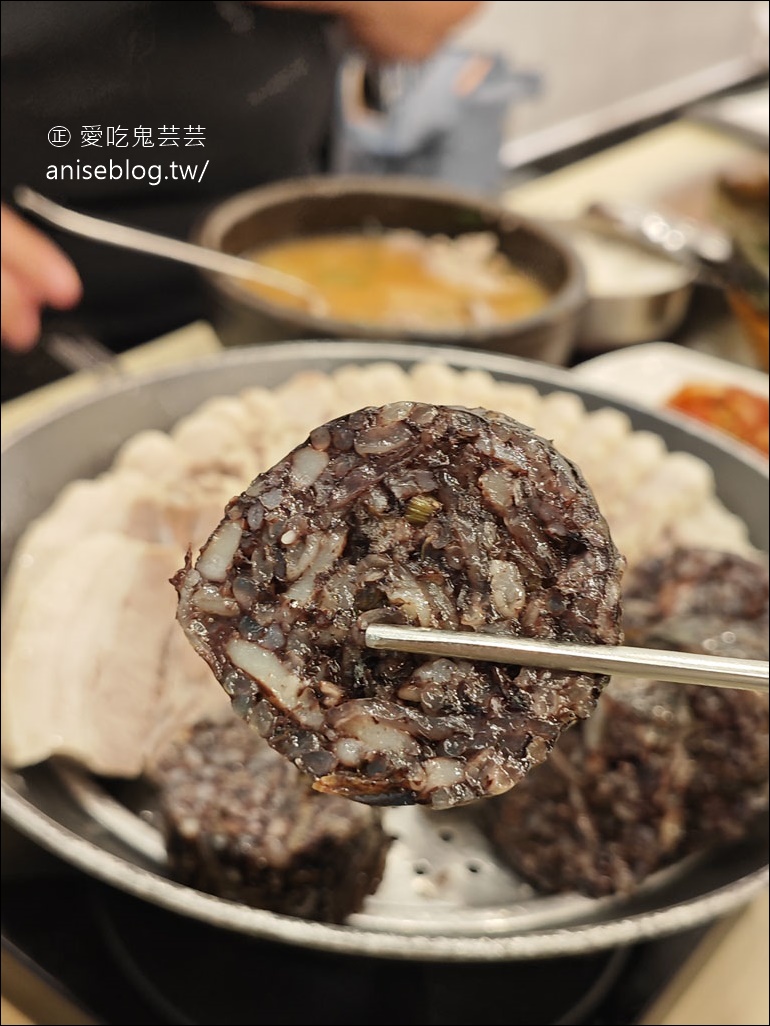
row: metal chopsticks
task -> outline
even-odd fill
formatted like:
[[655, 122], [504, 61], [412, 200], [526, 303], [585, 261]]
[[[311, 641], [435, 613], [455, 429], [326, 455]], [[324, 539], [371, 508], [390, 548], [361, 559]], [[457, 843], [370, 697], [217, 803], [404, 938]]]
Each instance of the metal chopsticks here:
[[621, 646], [585, 645], [525, 638], [374, 623], [366, 629], [367, 647], [423, 654], [592, 673], [617, 674], [676, 683], [697, 684], [753, 691], [768, 694], [768, 661], [763, 661]]

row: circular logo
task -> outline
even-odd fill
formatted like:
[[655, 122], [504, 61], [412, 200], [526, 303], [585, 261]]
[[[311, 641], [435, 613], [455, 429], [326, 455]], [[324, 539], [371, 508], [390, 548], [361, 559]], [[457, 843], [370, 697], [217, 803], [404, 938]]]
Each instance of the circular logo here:
[[71, 139], [71, 133], [69, 129], [64, 126], [55, 126], [48, 131], [48, 140], [51, 145], [57, 147], [62, 147], [67, 145]]

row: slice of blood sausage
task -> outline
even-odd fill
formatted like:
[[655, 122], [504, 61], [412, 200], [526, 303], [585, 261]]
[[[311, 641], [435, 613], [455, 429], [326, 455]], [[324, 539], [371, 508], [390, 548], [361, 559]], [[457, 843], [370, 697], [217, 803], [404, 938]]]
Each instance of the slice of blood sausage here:
[[486, 411], [403, 402], [358, 411], [315, 429], [307, 440], [233, 499], [193, 566], [191, 560], [172, 580], [179, 594], [178, 617], [189, 639], [231, 697], [234, 710], [256, 728], [275, 749], [313, 777], [316, 789], [379, 805], [422, 804], [445, 808], [505, 792], [545, 758], [563, 730], [591, 713], [607, 678], [601, 676], [369, 650], [364, 637], [367, 625], [384, 622], [600, 644], [620, 643], [620, 583], [624, 563], [582, 474], [547, 441], [513, 419]]

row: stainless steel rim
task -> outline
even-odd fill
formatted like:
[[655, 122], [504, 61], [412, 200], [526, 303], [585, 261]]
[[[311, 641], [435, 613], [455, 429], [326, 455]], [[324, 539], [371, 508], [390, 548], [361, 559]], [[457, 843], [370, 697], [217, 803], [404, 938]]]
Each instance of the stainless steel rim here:
[[768, 886], [768, 867], [708, 895], [653, 912], [602, 923], [500, 936], [465, 937], [373, 932], [352, 927], [327, 925], [278, 915], [220, 899], [177, 884], [123, 860], [60, 826], [19, 796], [2, 781], [3, 814], [30, 838], [85, 872], [177, 914], [195, 917], [211, 925], [270, 940], [343, 954], [390, 958], [453, 961], [498, 961], [575, 955], [633, 943], [696, 927], [738, 909]]

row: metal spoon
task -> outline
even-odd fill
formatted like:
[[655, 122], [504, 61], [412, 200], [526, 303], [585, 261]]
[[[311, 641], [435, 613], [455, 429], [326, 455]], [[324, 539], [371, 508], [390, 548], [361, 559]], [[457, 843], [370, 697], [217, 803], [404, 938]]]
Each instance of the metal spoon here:
[[47, 198], [26, 186], [19, 186], [14, 191], [14, 200], [19, 207], [46, 222], [67, 232], [99, 242], [180, 262], [217, 273], [255, 282], [262, 285], [277, 289], [302, 299], [313, 313], [322, 315], [326, 308], [325, 298], [314, 287], [298, 278], [264, 266], [250, 260], [144, 230], [118, 224], [74, 211]]
[[367, 647], [443, 656], [593, 673], [612, 673], [676, 683], [709, 685], [768, 693], [768, 661], [762, 661], [620, 646], [584, 645], [527, 638], [373, 623], [367, 628], [365, 638]]

